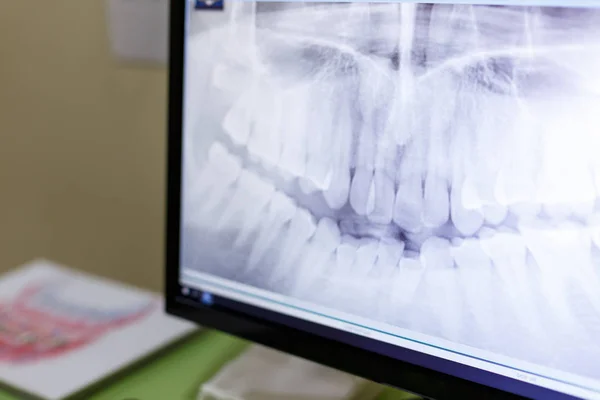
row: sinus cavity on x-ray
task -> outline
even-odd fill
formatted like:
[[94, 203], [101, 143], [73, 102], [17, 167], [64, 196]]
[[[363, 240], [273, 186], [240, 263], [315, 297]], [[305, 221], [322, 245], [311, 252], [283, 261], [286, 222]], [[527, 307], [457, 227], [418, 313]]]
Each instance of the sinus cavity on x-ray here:
[[187, 42], [181, 266], [340, 311], [529, 362], [600, 379], [600, 127], [600, 9], [399, 3], [263, 3], [232, 1], [223, 13], [192, 13]]

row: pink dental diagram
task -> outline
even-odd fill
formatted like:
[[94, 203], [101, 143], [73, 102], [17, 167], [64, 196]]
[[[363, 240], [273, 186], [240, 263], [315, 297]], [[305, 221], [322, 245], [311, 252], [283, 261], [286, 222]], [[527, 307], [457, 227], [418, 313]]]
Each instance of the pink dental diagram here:
[[600, 9], [582, 8], [518, 7], [456, 5], [339, 3], [259, 3], [231, 1], [223, 14], [194, 13], [187, 47], [182, 220], [182, 266], [347, 313], [528, 362], [600, 380], [600, 77]]

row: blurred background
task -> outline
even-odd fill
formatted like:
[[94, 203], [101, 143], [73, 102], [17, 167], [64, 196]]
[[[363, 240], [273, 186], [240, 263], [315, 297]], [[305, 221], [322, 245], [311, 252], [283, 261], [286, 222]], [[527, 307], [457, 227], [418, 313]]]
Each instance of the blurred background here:
[[101, 0], [57, 0], [42, 2], [2, 0], [0, 4], [0, 272], [6, 271], [34, 258], [43, 257], [96, 274], [155, 290], [162, 288], [167, 69], [158, 67], [137, 68], [120, 64], [110, 54], [105, 5]]

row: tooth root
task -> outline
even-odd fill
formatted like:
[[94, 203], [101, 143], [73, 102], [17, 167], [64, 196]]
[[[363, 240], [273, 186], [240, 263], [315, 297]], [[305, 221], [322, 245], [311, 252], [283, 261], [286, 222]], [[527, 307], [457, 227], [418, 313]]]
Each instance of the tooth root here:
[[275, 89], [271, 88], [263, 87], [260, 96], [261, 105], [256, 112], [255, 122], [248, 145], [248, 152], [268, 167], [278, 166], [281, 153], [281, 139], [280, 135], [281, 129], [281, 101], [278, 97]]
[[374, 208], [375, 197], [373, 181], [373, 171], [363, 168], [357, 168], [352, 179], [350, 191], [350, 204], [356, 213], [361, 216], [365, 216], [371, 213]]
[[467, 209], [462, 205], [463, 197], [463, 187], [465, 186], [455, 183], [451, 189], [450, 194], [451, 198], [450, 205], [450, 211], [452, 222], [459, 232], [466, 236], [472, 236], [482, 227], [484, 220], [484, 216], [482, 211], [478, 209]]
[[423, 220], [426, 227], [433, 228], [437, 228], [442, 226], [448, 222], [450, 215], [450, 206], [448, 185], [446, 179], [438, 177], [433, 174], [428, 174], [424, 187], [424, 201]]
[[259, 233], [254, 243], [248, 258], [248, 266], [250, 270], [255, 269], [268, 251], [274, 241], [281, 233], [285, 224], [292, 219], [297, 208], [293, 201], [287, 196], [280, 192], [276, 192], [269, 206], [266, 220]]

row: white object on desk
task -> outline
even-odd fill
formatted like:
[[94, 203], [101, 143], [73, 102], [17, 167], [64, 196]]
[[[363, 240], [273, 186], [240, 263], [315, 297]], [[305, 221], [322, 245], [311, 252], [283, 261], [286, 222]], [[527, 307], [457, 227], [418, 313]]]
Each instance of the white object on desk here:
[[257, 345], [252, 345], [249, 349], [224, 367], [210, 380], [201, 386], [197, 400], [340, 400], [355, 399], [366, 400], [375, 398], [381, 390], [380, 386], [355, 376]]
[[106, 0], [109, 32], [111, 48], [113, 53], [119, 60], [127, 61], [155, 63], [166, 66], [168, 53], [169, 0]]
[[162, 297], [153, 293], [77, 272], [40, 259], [0, 277], [0, 382], [45, 399], [61, 399], [81, 390], [109, 375], [113, 374], [143, 357], [189, 334], [197, 328], [193, 324], [165, 315]]

